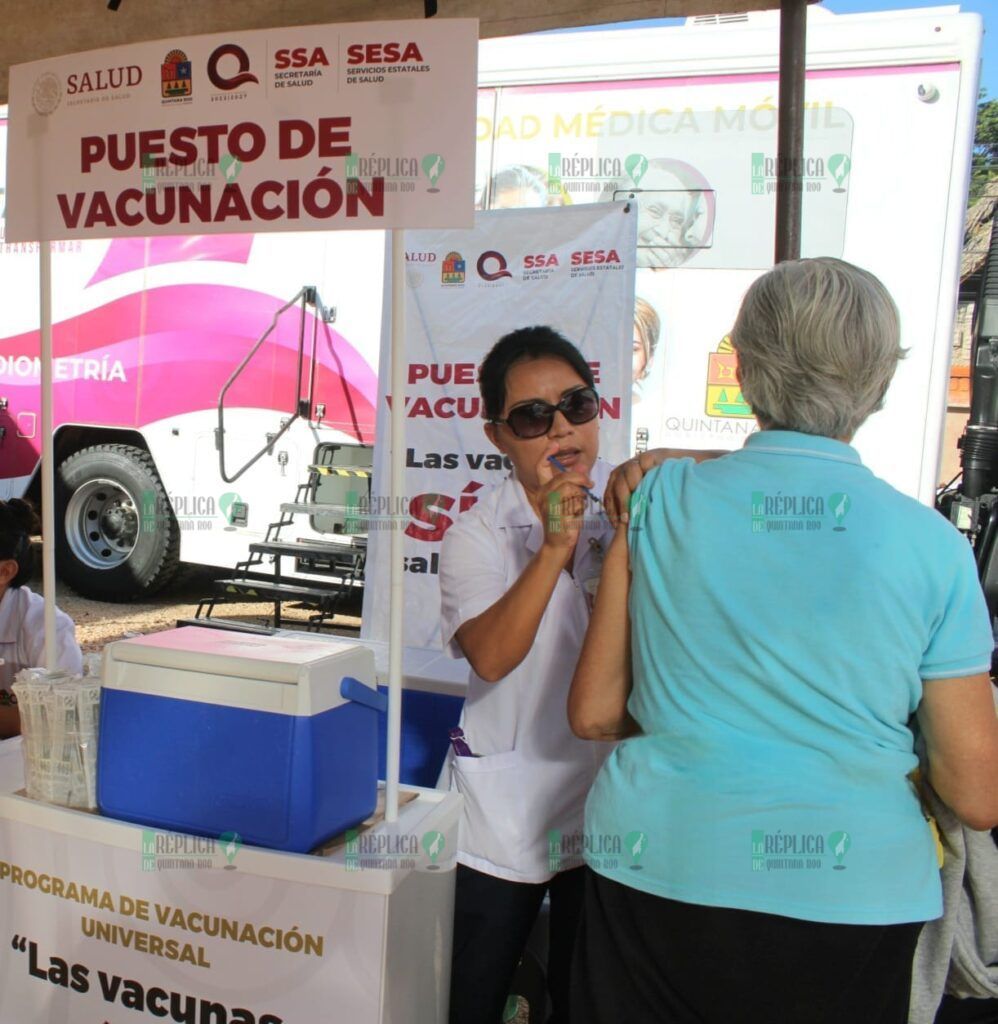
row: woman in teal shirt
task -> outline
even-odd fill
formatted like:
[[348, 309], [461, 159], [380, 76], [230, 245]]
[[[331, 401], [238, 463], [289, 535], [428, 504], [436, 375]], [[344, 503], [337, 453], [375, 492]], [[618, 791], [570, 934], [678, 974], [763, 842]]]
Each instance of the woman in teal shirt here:
[[573, 1024], [688, 1022], [784, 1024], [905, 1024], [913, 950], [923, 921], [941, 915], [941, 897], [934, 843], [909, 776], [917, 765], [911, 721], [916, 716], [926, 741], [930, 782], [967, 824], [986, 829], [998, 822], [998, 733], [988, 673], [994, 640], [969, 545], [944, 519], [872, 475], [849, 442], [863, 421], [881, 405], [901, 353], [896, 307], [878, 279], [837, 259], [782, 263], [751, 286], [732, 332], [741, 385], [761, 427], [742, 450], [699, 465], [687, 460], [668, 462], [648, 473], [608, 553], [593, 617], [572, 686], [568, 715], [578, 736], [621, 740], [596, 780], [585, 809], [589, 873], [583, 929], [577, 950]]

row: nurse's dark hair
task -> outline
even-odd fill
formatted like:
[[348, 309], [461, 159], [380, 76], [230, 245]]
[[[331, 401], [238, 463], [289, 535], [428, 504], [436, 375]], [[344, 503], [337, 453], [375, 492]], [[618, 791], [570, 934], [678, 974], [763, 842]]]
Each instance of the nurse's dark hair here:
[[21, 499], [13, 499], [6, 501], [0, 501], [0, 560], [17, 560], [20, 569], [8, 586], [15, 588], [25, 584], [31, 576], [32, 561], [30, 538], [32, 534], [39, 532], [40, 526], [36, 512], [29, 503]]
[[506, 379], [509, 369], [515, 364], [525, 360], [534, 360], [546, 357], [561, 359], [575, 371], [587, 386], [594, 387], [594, 380], [591, 368], [585, 358], [575, 345], [556, 330], [548, 326], [532, 326], [519, 329], [502, 336], [492, 348], [481, 365], [479, 382], [484, 418], [492, 420], [501, 418], [506, 398]]

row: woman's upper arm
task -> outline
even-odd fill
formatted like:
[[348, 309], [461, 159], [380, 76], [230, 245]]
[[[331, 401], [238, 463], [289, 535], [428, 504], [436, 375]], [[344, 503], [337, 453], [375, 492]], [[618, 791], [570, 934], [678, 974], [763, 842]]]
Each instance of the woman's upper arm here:
[[998, 822], [998, 718], [996, 714], [994, 690], [989, 675], [981, 673], [976, 675], [926, 681], [917, 715], [926, 742], [930, 780], [942, 799], [972, 828], [991, 828]]

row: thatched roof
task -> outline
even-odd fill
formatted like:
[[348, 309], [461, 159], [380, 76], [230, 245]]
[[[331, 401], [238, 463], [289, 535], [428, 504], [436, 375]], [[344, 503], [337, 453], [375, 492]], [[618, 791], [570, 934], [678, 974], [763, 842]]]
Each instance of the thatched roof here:
[[988, 183], [983, 194], [968, 210], [966, 220], [960, 279], [964, 281], [982, 270], [990, 243], [992, 224], [998, 204], [998, 179]]

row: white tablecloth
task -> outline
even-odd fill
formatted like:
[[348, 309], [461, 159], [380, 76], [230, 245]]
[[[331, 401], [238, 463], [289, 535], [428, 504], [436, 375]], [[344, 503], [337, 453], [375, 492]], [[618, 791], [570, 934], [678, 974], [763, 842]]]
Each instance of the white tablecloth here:
[[22, 752], [21, 748], [22, 740], [19, 736], [8, 740], [0, 741], [0, 792], [15, 792], [24, 788], [24, 778]]

